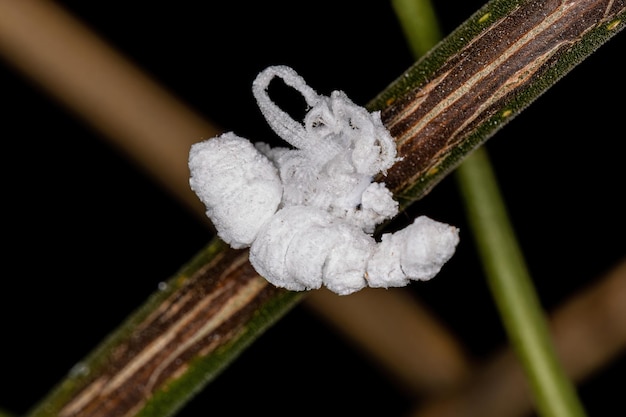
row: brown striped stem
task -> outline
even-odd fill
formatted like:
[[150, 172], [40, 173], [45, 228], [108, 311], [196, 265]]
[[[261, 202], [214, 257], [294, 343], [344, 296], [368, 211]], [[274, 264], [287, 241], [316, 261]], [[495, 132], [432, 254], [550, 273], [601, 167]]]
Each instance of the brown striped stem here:
[[[132, 416], [146, 409], [167, 410], [166, 416], [174, 412], [204, 384], [224, 367], [257, 335], [278, 318], [298, 300], [299, 294], [278, 289], [259, 276], [249, 263], [247, 251], [231, 249], [217, 239], [179, 273], [161, 286], [160, 290], [107, 341], [87, 359], [75, 366], [70, 375], [57, 389], [56, 399], [35, 410], [31, 416], [83, 417]], [[163, 415], [161, 410], [154, 415]]]
[[489, 2], [438, 46], [396, 80], [368, 105], [371, 110], [381, 110], [383, 121], [397, 141], [399, 153], [404, 159], [395, 165], [382, 179], [404, 206], [424, 196], [438, 182], [457, 166], [466, 155], [485, 141], [550, 86], [600, 45], [625, 26], [626, 0], [585, 0], [515, 1], [505, 0]]

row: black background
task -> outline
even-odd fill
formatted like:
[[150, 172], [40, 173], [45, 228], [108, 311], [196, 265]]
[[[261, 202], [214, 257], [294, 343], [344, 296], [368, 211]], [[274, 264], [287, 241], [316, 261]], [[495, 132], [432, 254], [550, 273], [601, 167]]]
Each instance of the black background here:
[[[0, 293], [0, 406], [21, 414], [38, 400], [84, 356], [211, 238], [205, 226], [105, 139], [0, 60], [3, 135], [2, 282]], [[289, 64], [320, 94], [341, 88], [357, 103], [364, 104], [413, 63], [389, 2], [328, 1], [303, 2], [196, 2], [192, 5], [169, 2], [76, 1], [58, 1], [185, 102], [219, 126], [253, 140], [270, 141], [273, 135], [257, 109], [249, 87], [256, 74], [268, 65]], [[623, 69], [617, 57], [623, 55], [626, 35], [618, 34], [491, 139], [487, 145], [517, 234], [544, 306], [550, 310], [587, 285], [624, 257], [623, 139]], [[180, 412], [179, 416], [269, 413], [275, 416], [298, 414], [405, 415], [416, 402], [367, 357], [304, 306], [298, 306], [255, 343], [237, 361]], [[453, 176], [446, 178], [428, 197], [412, 207], [406, 216], [423, 214], [461, 227], [463, 237], [457, 253], [436, 280], [411, 285], [410, 292], [443, 319], [477, 360], [486, 359], [505, 343], [505, 337], [482, 274]], [[625, 414], [622, 389], [626, 384], [626, 362], [622, 355], [579, 387], [589, 415]], [[444, 33], [448, 33], [482, 5], [481, 1], [449, 2], [434, 2]]]

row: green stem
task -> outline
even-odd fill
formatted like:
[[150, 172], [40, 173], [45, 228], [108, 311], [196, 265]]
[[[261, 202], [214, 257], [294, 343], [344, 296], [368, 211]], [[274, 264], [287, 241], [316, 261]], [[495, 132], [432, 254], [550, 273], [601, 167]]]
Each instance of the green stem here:
[[442, 37], [435, 12], [429, 0], [392, 0], [392, 5], [411, 49], [415, 57], [422, 56], [432, 48]]
[[[466, 208], [486, 273], [489, 285], [509, 336], [521, 360], [537, 401], [538, 409], [543, 416], [583, 416], [584, 412], [572, 385], [565, 375], [558, 361], [550, 339], [548, 327], [542, 313], [542, 309], [508, 218], [486, 150], [484, 147], [478, 149], [464, 161], [456, 171], [461, 192], [465, 200]], [[415, 57], [423, 55], [438, 41], [439, 30], [433, 9], [428, 0], [394, 0], [393, 5]]]
[[553, 347], [547, 323], [522, 254], [516, 241], [515, 234], [509, 221], [487, 153], [484, 148], [479, 148], [457, 169], [457, 177], [466, 206], [467, 213], [484, 267], [490, 288], [511, 341], [524, 368], [536, 400], [538, 410], [542, 416], [560, 417], [585, 416], [584, 410], [577, 397], [574, 387], [565, 375]]

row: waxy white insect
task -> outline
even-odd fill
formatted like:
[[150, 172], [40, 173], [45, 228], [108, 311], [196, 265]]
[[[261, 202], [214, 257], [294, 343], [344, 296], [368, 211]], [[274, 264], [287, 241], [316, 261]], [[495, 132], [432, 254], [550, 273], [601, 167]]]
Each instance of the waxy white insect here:
[[[403, 287], [413, 280], [428, 280], [436, 275], [453, 254], [459, 241], [458, 228], [420, 216], [412, 224], [397, 232], [384, 234], [378, 243], [371, 234], [377, 225], [398, 214], [398, 204], [383, 183], [373, 182], [375, 175], [386, 172], [397, 159], [395, 142], [382, 123], [379, 112], [372, 113], [353, 103], [342, 91], [333, 91], [330, 96], [317, 95], [291, 67], [273, 66], [261, 72], [253, 82], [253, 94], [263, 115], [274, 131], [292, 147], [271, 147], [264, 143], [253, 144], [231, 132], [194, 144], [189, 155], [190, 186], [204, 204], [219, 236], [233, 248], [250, 247], [249, 259], [256, 271], [274, 285], [296, 291], [316, 289], [323, 285], [337, 294], [346, 295], [367, 287]], [[295, 121], [269, 98], [267, 89], [275, 76], [299, 92], [309, 107], [302, 123]]]

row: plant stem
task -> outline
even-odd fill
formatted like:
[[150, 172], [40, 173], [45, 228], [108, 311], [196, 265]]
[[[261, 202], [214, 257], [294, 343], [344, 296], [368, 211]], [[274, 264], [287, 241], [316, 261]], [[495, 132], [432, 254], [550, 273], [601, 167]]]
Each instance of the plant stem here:
[[465, 201], [467, 213], [483, 264], [490, 288], [511, 341], [523, 366], [535, 397], [538, 411], [542, 416], [559, 417], [585, 416], [584, 410], [577, 397], [573, 386], [566, 376], [557, 358], [542, 309], [508, 218], [486, 150], [480, 147], [458, 168], [457, 173], [460, 189]]
[[[508, 218], [486, 150], [482, 146], [468, 157], [456, 171], [461, 192], [465, 199], [466, 208], [482, 260], [490, 288], [509, 336], [530, 381], [539, 410], [543, 416], [583, 416], [584, 412], [572, 385], [565, 375], [557, 359], [539, 301]], [[416, 57], [423, 55], [438, 41], [439, 31], [434, 11], [428, 0], [394, 0], [393, 5], [411, 48]]]
[[367, 104], [368, 110], [381, 110], [381, 119], [396, 140], [402, 160], [397, 162], [380, 181], [384, 181], [403, 208], [426, 195], [436, 184], [461, 163], [465, 156], [481, 145], [546, 90], [601, 45], [626, 27], [626, 0], [583, 0], [569, 1], [491, 0], [475, 13]]
[[392, 5], [411, 49], [415, 57], [422, 56], [432, 48], [442, 37], [435, 12], [429, 0], [393, 0]]

